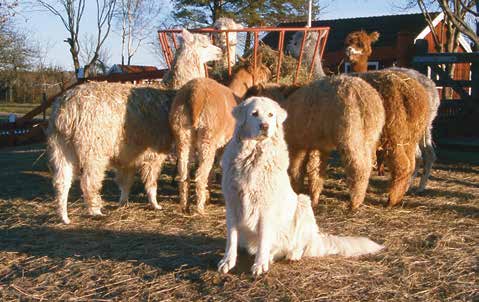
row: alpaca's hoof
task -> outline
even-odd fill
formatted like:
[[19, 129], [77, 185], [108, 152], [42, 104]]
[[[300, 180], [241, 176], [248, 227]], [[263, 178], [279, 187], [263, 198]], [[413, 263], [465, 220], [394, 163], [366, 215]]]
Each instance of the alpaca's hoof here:
[[200, 207], [202, 206], [198, 207], [197, 207], [196, 211], [199, 215], [203, 216], [206, 215], [206, 211], [205, 211], [204, 207]]
[[153, 209], [158, 210], [162, 210], [163, 208], [162, 206], [157, 203], [151, 203], [151, 207], [152, 205]]
[[62, 216], [62, 218], [61, 218], [63, 223], [66, 224], [70, 224], [71, 222], [71, 220], [67, 217], [69, 216]]
[[101, 208], [90, 208], [89, 210], [89, 214], [93, 216], [106, 216], [102, 213]]
[[179, 210], [182, 214], [186, 214], [187, 215], [191, 214], [191, 212], [188, 206], [181, 206], [180, 205]]
[[362, 203], [352, 203], [350, 206], [350, 210], [351, 210], [353, 211], [358, 210]]

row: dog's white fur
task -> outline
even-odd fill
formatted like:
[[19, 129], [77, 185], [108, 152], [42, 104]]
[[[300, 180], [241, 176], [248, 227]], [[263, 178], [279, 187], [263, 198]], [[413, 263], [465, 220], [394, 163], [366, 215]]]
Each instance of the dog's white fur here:
[[384, 247], [364, 237], [340, 237], [324, 234], [319, 231], [312, 209], [310, 198], [305, 195], [297, 195], [292, 189], [287, 171], [289, 163], [288, 150], [284, 137], [282, 124], [288, 114], [273, 100], [263, 97], [251, 97], [236, 107], [233, 111], [236, 122], [235, 134], [227, 146], [222, 159], [223, 176], [222, 181], [222, 188], [226, 204], [227, 241], [225, 255], [218, 266], [220, 272], [226, 273], [234, 267], [236, 263], [238, 245], [247, 249], [249, 253], [257, 255], [251, 272], [256, 276], [268, 271], [269, 265], [273, 260], [284, 257], [290, 260], [298, 260], [302, 257], [314, 257], [335, 254], [346, 256], [357, 256], [379, 251]]

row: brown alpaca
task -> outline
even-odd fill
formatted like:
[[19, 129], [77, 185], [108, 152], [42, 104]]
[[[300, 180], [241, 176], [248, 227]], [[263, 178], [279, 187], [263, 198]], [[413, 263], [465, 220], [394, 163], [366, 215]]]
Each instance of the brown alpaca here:
[[360, 78], [342, 75], [333, 77], [325, 77], [302, 87], [281, 86], [272, 84], [264, 86], [256, 86], [249, 91], [248, 95], [257, 95], [269, 97], [277, 101], [288, 113], [288, 117], [285, 123], [285, 136], [291, 160], [289, 170], [293, 187], [297, 191], [301, 190], [304, 171], [303, 163], [306, 155], [310, 152], [314, 152], [318, 161], [310, 165], [318, 164], [319, 169], [310, 183], [310, 192], [318, 195], [313, 204], [317, 204], [324, 180], [328, 157], [333, 150], [338, 150], [344, 164], [351, 197], [351, 206], [356, 209], [364, 200], [371, 170], [373, 157], [385, 122], [385, 114], [381, 99], [377, 91]]
[[429, 102], [429, 95], [421, 83], [401, 72], [389, 71], [378, 71], [376, 72], [357, 73], [355, 75], [363, 79], [376, 89], [382, 97], [384, 107], [386, 115], [386, 122], [381, 139], [381, 148], [384, 155], [385, 163], [391, 172], [391, 184], [389, 192], [389, 206], [393, 206], [400, 202], [408, 188], [415, 168], [415, 156], [418, 143], [423, 136], [427, 129], [430, 115]]
[[[421, 138], [419, 144], [424, 168], [419, 187], [417, 191], [420, 192], [425, 189], [433, 164], [436, 158], [432, 142], [432, 124], [436, 116], [440, 101], [439, 95], [434, 82], [424, 75], [415, 70], [405, 68], [393, 67], [385, 70], [405, 73], [408, 76], [420, 82], [426, 90], [429, 96], [429, 106], [430, 112], [427, 130]], [[368, 59], [372, 52], [372, 44], [377, 41], [380, 33], [376, 32], [369, 34], [363, 31], [357, 31], [349, 34], [345, 40], [345, 51], [346, 59], [350, 61], [353, 72], [366, 72]], [[377, 157], [378, 161], [378, 175], [384, 175], [384, 166], [383, 162], [384, 156], [384, 151], [378, 151]]]
[[170, 113], [170, 124], [176, 143], [178, 163], [180, 206], [182, 211], [188, 211], [189, 163], [191, 156], [197, 153], [199, 163], [196, 173], [197, 212], [204, 215], [204, 208], [208, 195], [208, 178], [214, 162], [216, 151], [224, 146], [232, 136], [235, 122], [231, 113], [233, 109], [243, 97], [249, 87], [253, 86], [253, 76], [256, 83], [265, 83], [271, 78], [271, 73], [266, 66], [259, 64], [255, 70], [250, 64], [238, 70], [234, 75], [229, 88], [211, 79], [196, 79], [189, 82], [179, 90], [173, 102]]

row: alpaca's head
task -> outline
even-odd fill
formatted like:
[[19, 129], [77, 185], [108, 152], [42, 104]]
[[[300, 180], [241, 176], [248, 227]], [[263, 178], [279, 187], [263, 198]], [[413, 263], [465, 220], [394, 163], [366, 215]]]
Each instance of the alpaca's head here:
[[[301, 31], [297, 31], [293, 36], [289, 42], [286, 48], [286, 52], [292, 55], [293, 57], [298, 58], [300, 54], [300, 51], [304, 33]], [[304, 43], [303, 50], [304, 53], [309, 53], [313, 54], [317, 39], [318, 39], [318, 32], [308, 32], [306, 39]], [[319, 50], [317, 54], [318, 56], [319, 52]]]
[[240, 139], [246, 139], [261, 140], [273, 137], [282, 132], [282, 123], [286, 120], [287, 114], [285, 110], [279, 106], [279, 104], [269, 98], [263, 97], [250, 97], [234, 108], [233, 115], [236, 120], [236, 132]]
[[350, 62], [355, 63], [365, 59], [367, 63], [367, 58], [371, 55], [372, 51], [372, 44], [378, 40], [380, 34], [376, 31], [368, 34], [364, 31], [356, 31], [351, 33], [346, 37], [345, 42], [345, 53], [346, 57]]
[[206, 35], [198, 34], [192, 34], [184, 28], [182, 32], [183, 43], [180, 50], [183, 52], [188, 52], [195, 53], [197, 56], [200, 64], [204, 64], [208, 62], [213, 61], [220, 60], [222, 56], [222, 50], [211, 43], [210, 39]]
[[249, 55], [251, 56], [244, 58], [239, 56], [238, 58], [240, 62], [238, 65], [240, 69], [244, 69], [248, 73], [255, 79], [255, 83], [259, 84], [260, 83], [266, 83], [270, 81], [272, 77], [272, 73], [270, 69], [266, 65], [262, 63], [263, 59], [263, 56], [261, 52], [258, 52], [256, 60], [256, 68], [254, 65], [254, 55]]
[[[222, 17], [215, 21], [214, 26], [215, 29], [222, 30], [226, 30], [231, 29], [236, 30], [241, 29], [244, 27], [240, 24], [236, 23], [233, 19], [229, 18]], [[219, 33], [215, 34], [215, 41], [216, 45], [222, 48], [226, 48], [226, 34], [224, 33]], [[232, 32], [228, 34], [228, 43], [230, 46], [235, 46], [237, 43], [237, 34], [236, 32]]]

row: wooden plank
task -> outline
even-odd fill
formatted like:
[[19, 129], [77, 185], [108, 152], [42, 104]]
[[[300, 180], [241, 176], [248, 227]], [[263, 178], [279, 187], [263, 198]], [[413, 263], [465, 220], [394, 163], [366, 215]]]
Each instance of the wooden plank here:
[[[466, 80], [452, 80], [455, 84], [461, 87], [472, 87], [472, 81]], [[452, 81], [439, 79], [440, 80], [434, 80], [437, 86], [448, 87], [452, 87], [448, 85]]]
[[451, 87], [460, 95], [462, 99], [468, 101], [472, 101], [472, 97], [460, 86], [455, 82], [457, 81], [452, 80], [448, 73], [441, 68], [437, 65], [430, 65], [431, 69], [436, 73], [437, 73], [442, 81], [446, 82], [447, 86], [446, 84], [445, 86]]
[[439, 64], [462, 63], [479, 63], [479, 53], [431, 53], [421, 56], [415, 56], [413, 59], [413, 64]]

